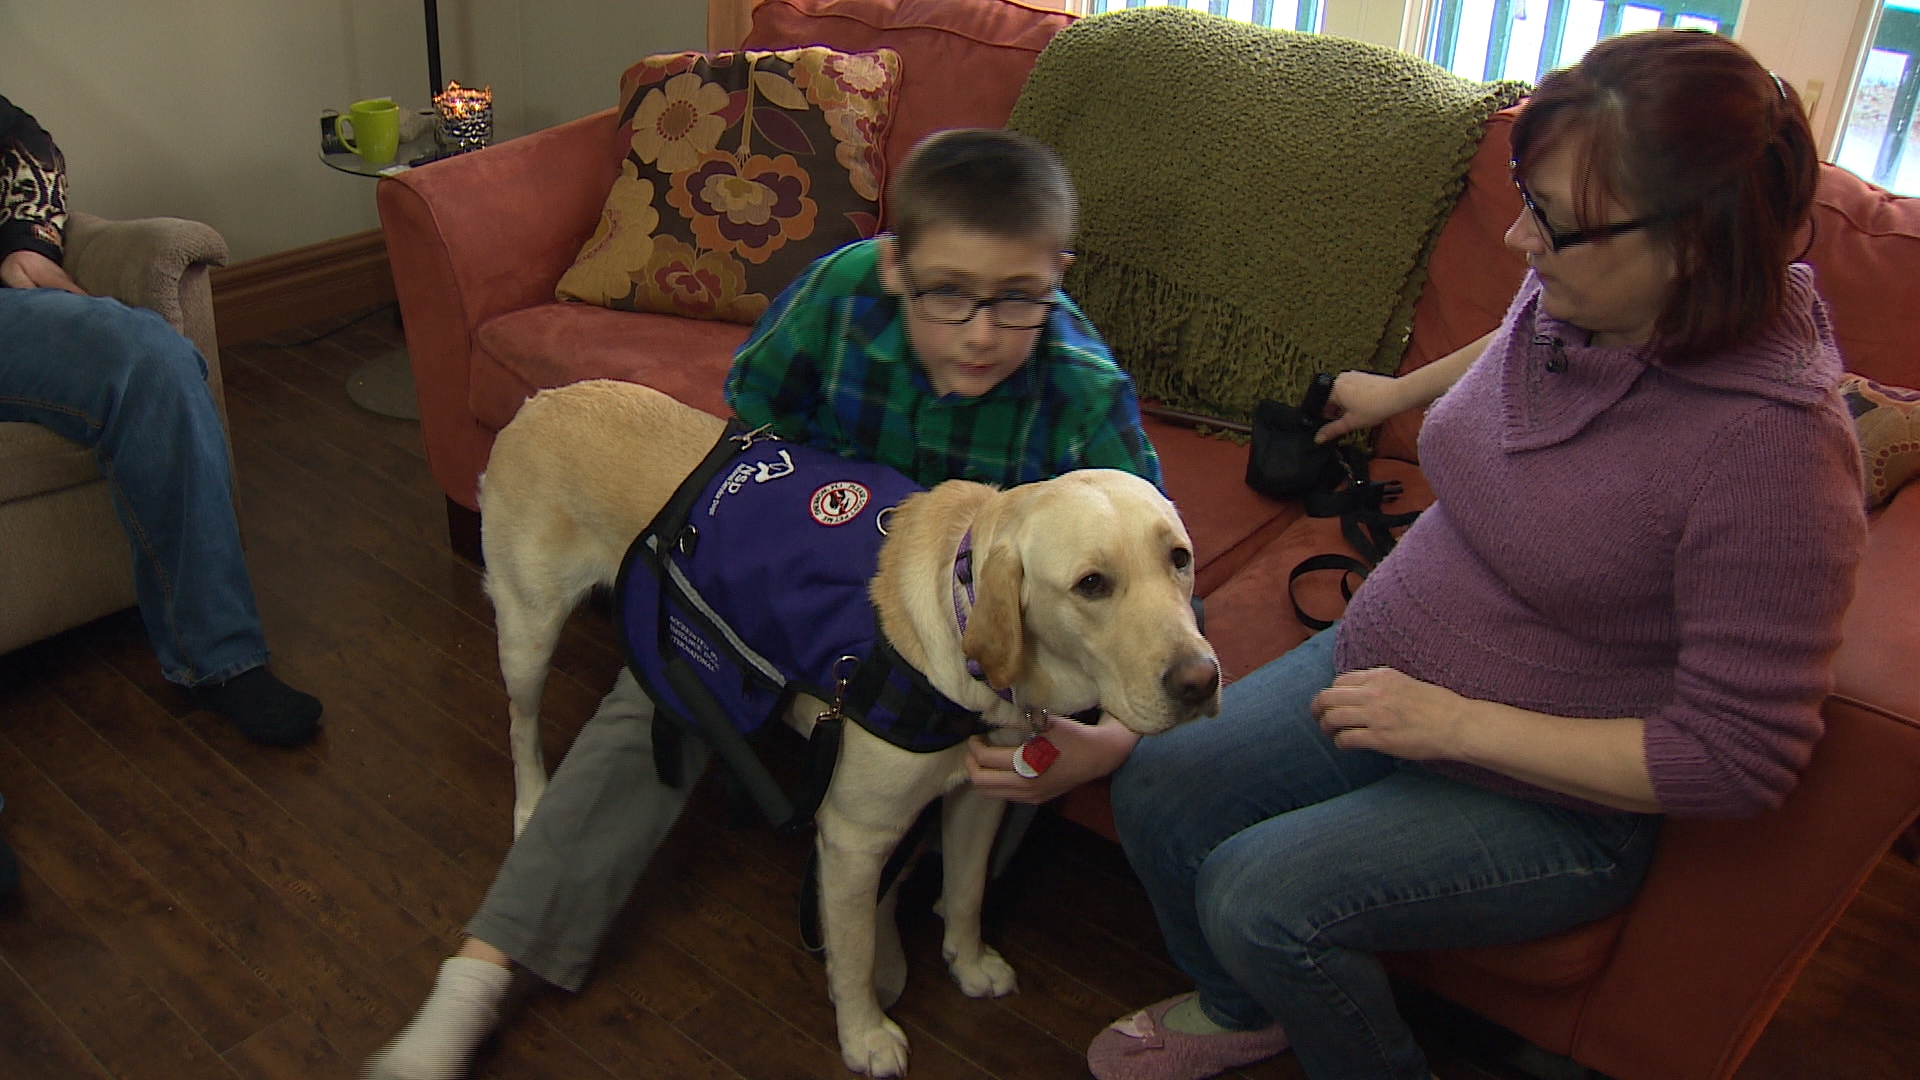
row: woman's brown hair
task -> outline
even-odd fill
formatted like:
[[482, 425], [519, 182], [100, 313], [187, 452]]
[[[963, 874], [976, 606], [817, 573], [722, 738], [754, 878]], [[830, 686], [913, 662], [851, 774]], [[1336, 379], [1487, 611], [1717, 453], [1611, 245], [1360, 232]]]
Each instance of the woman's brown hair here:
[[1704, 31], [1658, 30], [1621, 36], [1599, 43], [1575, 66], [1548, 74], [1529, 98], [1511, 133], [1519, 178], [1547, 152], [1563, 145], [1574, 148], [1576, 222], [1582, 229], [1601, 224], [1609, 199], [1650, 221], [1654, 237], [1670, 244], [1678, 271], [1673, 292], [1654, 326], [1658, 347], [1668, 360], [1701, 359], [1749, 343], [1775, 323], [1785, 299], [1786, 273], [1808, 221], [1818, 173], [1818, 155], [1799, 95], [1734, 42]]

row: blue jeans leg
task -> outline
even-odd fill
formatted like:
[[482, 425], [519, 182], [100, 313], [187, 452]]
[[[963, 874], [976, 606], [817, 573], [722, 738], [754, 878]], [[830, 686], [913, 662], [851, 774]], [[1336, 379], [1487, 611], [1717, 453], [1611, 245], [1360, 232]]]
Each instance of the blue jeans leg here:
[[0, 289], [0, 421], [34, 422], [92, 448], [131, 546], [137, 597], [144, 622], [166, 679], [184, 685], [218, 682], [266, 662], [268, 656], [233, 514], [225, 433], [205, 382], [206, 366], [196, 349], [154, 312], [56, 290]]
[[1307, 708], [1313, 694], [1332, 680], [1332, 630], [1228, 688], [1221, 715], [1143, 742], [1114, 782], [1114, 806], [1124, 846], [1152, 898], [1173, 959], [1195, 980], [1205, 1012], [1228, 1028], [1255, 1029], [1277, 1019], [1285, 1025], [1303, 1070], [1316, 1080], [1426, 1080], [1425, 1059], [1399, 1017], [1376, 952], [1503, 943], [1552, 934], [1610, 914], [1631, 898], [1651, 858], [1660, 818], [1634, 814], [1587, 814], [1486, 792], [1376, 753], [1338, 750], [1320, 733]]

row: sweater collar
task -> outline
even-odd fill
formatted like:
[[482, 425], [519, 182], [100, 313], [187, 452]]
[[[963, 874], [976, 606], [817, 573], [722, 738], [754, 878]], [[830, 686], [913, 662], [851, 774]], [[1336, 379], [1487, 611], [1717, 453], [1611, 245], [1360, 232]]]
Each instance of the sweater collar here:
[[1590, 344], [1591, 333], [1540, 310], [1541, 281], [1531, 272], [1523, 284], [1505, 341], [1501, 381], [1504, 415], [1502, 446], [1508, 452], [1541, 449], [1570, 439], [1627, 395], [1651, 366], [1679, 380], [1714, 389], [1747, 394], [1807, 407], [1831, 393], [1844, 371], [1824, 303], [1814, 289], [1812, 269], [1803, 263], [1789, 267], [1787, 296], [1780, 321], [1752, 345], [1703, 361], [1669, 365], [1651, 356], [1648, 346], [1597, 347]]

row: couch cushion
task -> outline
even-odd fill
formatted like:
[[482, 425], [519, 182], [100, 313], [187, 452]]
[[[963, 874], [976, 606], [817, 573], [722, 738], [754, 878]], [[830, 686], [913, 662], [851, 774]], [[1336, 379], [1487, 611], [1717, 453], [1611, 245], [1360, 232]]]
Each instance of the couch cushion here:
[[[1341, 535], [1339, 519], [1300, 517], [1288, 523], [1278, 537], [1263, 546], [1205, 600], [1206, 635], [1218, 653], [1224, 676], [1237, 680], [1307, 639], [1311, 632], [1299, 622], [1287, 598], [1288, 577], [1293, 568], [1306, 558], [1323, 553], [1356, 554]], [[1405, 489], [1401, 497], [1384, 508], [1393, 513], [1430, 506], [1434, 497], [1417, 467], [1401, 461], [1376, 460], [1369, 472], [1372, 479], [1382, 481], [1400, 480]], [[1299, 578], [1297, 593], [1301, 605], [1310, 615], [1334, 619], [1343, 611], [1339, 574], [1328, 570]]]
[[92, 450], [58, 435], [38, 423], [0, 423], [0, 504], [82, 485], [102, 478]]
[[1831, 309], [1835, 334], [1848, 369], [1885, 384], [1920, 388], [1920, 198], [1897, 197], [1835, 166], [1822, 164], [1814, 209], [1816, 235], [1807, 260], [1817, 268], [1816, 285]]
[[1833, 660], [1834, 692], [1920, 721], [1920, 680], [1913, 677], [1915, 658], [1920, 656], [1920, 576], [1914, 569], [1920, 566], [1920, 485], [1910, 485], [1870, 517], [1867, 545], [1855, 577], [1855, 594], [1842, 623], [1842, 644]]
[[556, 289], [557, 297], [610, 307], [752, 324], [781, 290], [822, 254], [877, 233], [884, 172], [881, 148], [887, 135], [901, 60], [891, 49], [852, 54], [817, 46], [773, 52], [685, 53], [648, 57], [623, 74], [617, 143], [625, 152], [596, 227]]
[[909, 150], [930, 132], [952, 127], [1003, 127], [1041, 49], [1074, 18], [1062, 12], [1002, 0], [767, 0], [757, 5], [745, 47], [759, 49], [820, 44], [851, 52], [885, 46], [901, 54], [902, 71], [892, 130], [884, 146], [888, 169], [896, 168]]
[[589, 379], [608, 378], [646, 384], [717, 416], [731, 415], [722, 396], [722, 384], [735, 350], [747, 338], [749, 327], [663, 315], [616, 311], [574, 303], [551, 303], [498, 316], [479, 327], [472, 372], [469, 406], [481, 422], [496, 432], [510, 422], [522, 402], [538, 390]]
[[1226, 440], [1202, 436], [1191, 429], [1151, 418], [1143, 418], [1143, 429], [1160, 457], [1166, 491], [1179, 510], [1196, 550], [1196, 593], [1205, 597], [1301, 513], [1297, 504], [1276, 502], [1251, 490], [1244, 482], [1248, 448]]
[[1617, 913], [1565, 932], [1536, 940], [1484, 947], [1434, 950], [1419, 954], [1436, 961], [1454, 961], [1521, 986], [1560, 989], [1582, 985], [1600, 972], [1611, 956], [1626, 919], [1625, 911]]

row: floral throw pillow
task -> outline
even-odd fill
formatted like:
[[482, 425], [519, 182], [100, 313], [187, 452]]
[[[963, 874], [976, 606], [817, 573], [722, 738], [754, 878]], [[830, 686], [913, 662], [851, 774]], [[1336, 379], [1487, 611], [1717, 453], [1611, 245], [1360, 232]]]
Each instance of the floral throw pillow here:
[[556, 288], [557, 297], [610, 307], [751, 324], [773, 298], [818, 256], [877, 233], [884, 180], [884, 151], [901, 59], [892, 49], [850, 54], [815, 46], [784, 50], [654, 56], [637, 63], [622, 76], [619, 138], [626, 152], [595, 231]]
[[1861, 447], [1868, 505], [1870, 509], [1890, 500], [1899, 487], [1920, 474], [1920, 391], [1901, 387], [1883, 385], [1855, 374], [1844, 376], [1839, 389], [1854, 420]]

